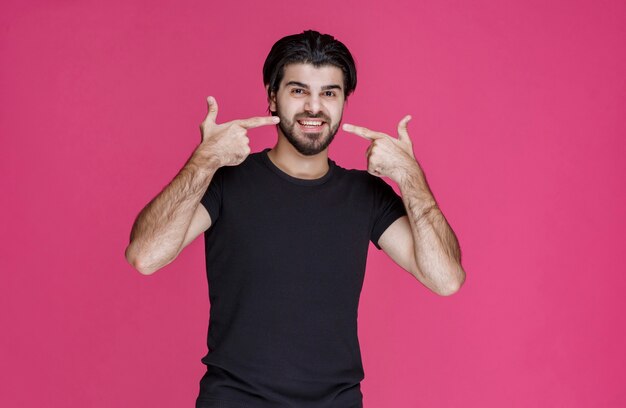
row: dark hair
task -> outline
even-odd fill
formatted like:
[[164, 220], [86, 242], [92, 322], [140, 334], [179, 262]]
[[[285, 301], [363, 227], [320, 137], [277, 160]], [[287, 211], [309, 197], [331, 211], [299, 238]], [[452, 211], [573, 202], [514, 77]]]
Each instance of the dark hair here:
[[277, 91], [284, 74], [284, 67], [289, 64], [300, 63], [307, 63], [317, 67], [331, 65], [342, 69], [344, 80], [344, 93], [346, 98], [356, 89], [357, 79], [355, 62], [347, 47], [332, 36], [308, 29], [302, 33], [283, 37], [273, 45], [265, 61], [263, 68], [263, 77], [264, 85], [269, 86], [267, 92], [270, 99], [271, 93]]

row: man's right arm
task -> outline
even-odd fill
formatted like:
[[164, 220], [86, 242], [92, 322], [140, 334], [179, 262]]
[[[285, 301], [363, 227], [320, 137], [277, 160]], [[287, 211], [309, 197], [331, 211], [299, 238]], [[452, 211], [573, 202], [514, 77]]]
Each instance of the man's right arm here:
[[228, 122], [218, 125], [215, 121], [218, 110], [217, 103], [213, 97], [207, 98], [208, 108], [208, 115], [201, 124], [202, 141], [185, 165], [172, 181], [139, 213], [132, 228], [130, 242], [125, 252], [126, 258], [133, 267], [143, 274], [151, 274], [174, 260], [185, 246], [210, 227], [212, 221], [205, 207], [199, 204], [215, 173], [221, 166], [232, 166], [240, 164], [250, 153], [247, 130], [256, 127], [276, 124], [280, 120], [276, 117], [258, 117]]
[[138, 215], [131, 232], [130, 242], [126, 250], [126, 257], [129, 263], [142, 274], [150, 274], [173, 261], [187, 244], [194, 240], [198, 235], [209, 228], [211, 224], [210, 216], [204, 207], [199, 203], [218, 167], [216, 162], [204, 151], [201, 144], [177, 175]]

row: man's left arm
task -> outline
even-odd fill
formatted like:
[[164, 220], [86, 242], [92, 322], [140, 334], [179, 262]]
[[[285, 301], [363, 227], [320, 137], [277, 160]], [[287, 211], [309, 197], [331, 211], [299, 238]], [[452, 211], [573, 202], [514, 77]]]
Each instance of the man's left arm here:
[[357, 126], [346, 124], [342, 127], [346, 131], [360, 136], [372, 141], [367, 151], [369, 173], [378, 177], [387, 176], [398, 184], [407, 215], [398, 219], [387, 228], [378, 241], [379, 245], [396, 263], [409, 272], [432, 291], [440, 295], [450, 295], [458, 291], [465, 279], [465, 273], [461, 265], [461, 253], [457, 238], [440, 209], [426, 181], [425, 175], [414, 156], [412, 144], [407, 131], [407, 126], [410, 116], [405, 116], [398, 125], [398, 138]]

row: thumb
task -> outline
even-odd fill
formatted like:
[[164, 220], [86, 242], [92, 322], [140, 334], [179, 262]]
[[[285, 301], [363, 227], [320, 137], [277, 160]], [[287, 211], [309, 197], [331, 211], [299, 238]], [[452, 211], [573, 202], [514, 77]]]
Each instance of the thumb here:
[[407, 115], [399, 122], [398, 127], [398, 138], [400, 141], [407, 142], [411, 143], [411, 141], [408, 134], [407, 127], [408, 122], [412, 119], [410, 115]]
[[209, 96], [208, 98], [207, 96], [208, 112], [207, 117], [206, 119], [214, 123], [216, 122], [216, 120], [218, 112], [218, 106], [217, 102], [213, 96]]

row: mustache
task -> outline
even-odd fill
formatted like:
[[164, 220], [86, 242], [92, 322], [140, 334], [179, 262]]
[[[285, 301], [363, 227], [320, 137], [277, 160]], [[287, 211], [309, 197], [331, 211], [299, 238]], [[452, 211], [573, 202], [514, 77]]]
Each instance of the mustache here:
[[323, 113], [319, 113], [314, 115], [311, 114], [299, 115], [295, 117], [295, 120], [308, 119], [321, 119], [326, 122], [330, 122], [330, 118], [329, 118], [325, 115]]

